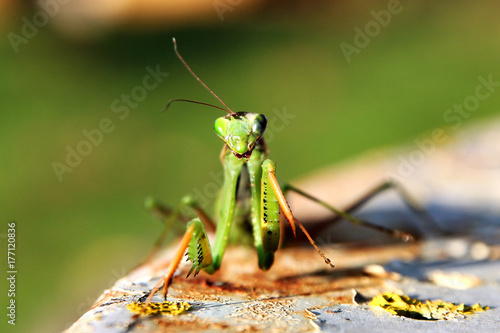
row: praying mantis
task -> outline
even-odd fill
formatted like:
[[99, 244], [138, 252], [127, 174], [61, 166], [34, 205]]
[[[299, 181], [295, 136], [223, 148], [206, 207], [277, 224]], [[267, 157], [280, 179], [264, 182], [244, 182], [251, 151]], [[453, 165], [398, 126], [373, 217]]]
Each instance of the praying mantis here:
[[[394, 182], [388, 181], [375, 188], [345, 210], [338, 209], [290, 185], [281, 188], [276, 177], [276, 164], [268, 157], [269, 151], [264, 138], [267, 122], [265, 115], [251, 112], [235, 112], [196, 75], [180, 54], [174, 37], [173, 42], [176, 55], [188, 70], [224, 107], [185, 99], [173, 99], [168, 102], [165, 111], [174, 102], [189, 102], [215, 108], [228, 113], [214, 121], [214, 131], [222, 140], [224, 144], [220, 157], [224, 171], [224, 180], [219, 200], [219, 211], [217, 225], [213, 222], [192, 197], [185, 197], [181, 204], [193, 209], [199, 217], [188, 221], [184, 235], [164, 277], [159, 280], [147, 297], [145, 304], [150, 302], [157, 291], [163, 286], [163, 295], [166, 301], [168, 289], [172, 282], [173, 276], [186, 252], [188, 259], [192, 264], [188, 277], [193, 271], [195, 276], [202, 270], [210, 274], [219, 270], [229, 239], [234, 221], [249, 217], [253, 238], [254, 246], [257, 252], [259, 268], [265, 271], [273, 265], [274, 255], [280, 244], [280, 211], [284, 214], [295, 237], [297, 227], [302, 231], [326, 264], [333, 268], [331, 260], [324, 255], [304, 226], [293, 216], [284, 194], [288, 191], [293, 191], [329, 209], [340, 217], [353, 223], [377, 230], [408, 242], [413, 239], [412, 235], [401, 231], [389, 229], [355, 217], [350, 213], [375, 195], [390, 188], [396, 188], [409, 208], [420, 214], [425, 214], [424, 210], [415, 202]], [[211, 247], [207, 234], [207, 230], [215, 233], [215, 240]], [[170, 214], [173, 221], [182, 213], [179, 208]], [[150, 203], [152, 207], [156, 204]]]

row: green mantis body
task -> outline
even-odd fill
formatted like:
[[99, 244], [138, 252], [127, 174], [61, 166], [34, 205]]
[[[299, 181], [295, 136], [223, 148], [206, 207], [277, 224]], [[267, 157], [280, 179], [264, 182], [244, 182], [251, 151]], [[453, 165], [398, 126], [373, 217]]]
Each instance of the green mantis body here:
[[[209, 273], [213, 273], [219, 269], [230, 237], [231, 228], [235, 219], [249, 215], [252, 228], [254, 244], [257, 251], [259, 267], [263, 270], [268, 270], [274, 262], [274, 254], [278, 249], [280, 242], [280, 209], [284, 213], [295, 232], [295, 223], [304, 231], [312, 243], [328, 264], [332, 265], [316, 246], [301, 224], [292, 215], [275, 177], [275, 163], [267, 158], [268, 153], [263, 136], [267, 123], [266, 117], [261, 114], [242, 112], [238, 112], [216, 119], [214, 128], [217, 134], [225, 143], [221, 156], [224, 170], [224, 181], [222, 190], [219, 215], [213, 248], [210, 244], [201, 218], [192, 219], [187, 225], [187, 230], [176, 257], [173, 261], [166, 276], [164, 293], [165, 298], [168, 286], [187, 246], [188, 259], [193, 263], [188, 276], [194, 271], [196, 275], [202, 269]], [[251, 204], [241, 204], [240, 206], [250, 208], [249, 213], [243, 209], [237, 209], [238, 194], [246, 191], [246, 195], [242, 195]], [[195, 205], [191, 200], [187, 200], [187, 204]], [[156, 290], [150, 294], [151, 299]], [[248, 180], [245, 184], [242, 179]]]
[[[224, 182], [220, 207], [219, 221], [216, 229], [214, 246], [211, 252], [202, 223], [197, 221], [190, 222], [196, 225], [195, 230], [196, 237], [192, 238], [189, 247], [189, 260], [193, 262], [193, 269], [197, 272], [202, 268], [207, 272], [212, 273], [219, 269], [228, 242], [233, 221], [237, 218], [236, 214], [249, 215], [251, 221], [254, 244], [257, 251], [259, 267], [264, 270], [269, 269], [274, 262], [274, 252], [278, 249], [280, 236], [280, 207], [278, 199], [284, 198], [280, 189], [274, 186], [275, 163], [267, 158], [267, 150], [263, 137], [267, 122], [266, 117], [261, 114], [241, 112], [218, 118], [215, 122], [215, 130], [217, 134], [225, 143], [222, 153], [224, 172]], [[249, 214], [241, 209], [236, 212], [237, 189], [250, 192], [246, 198], [251, 203], [241, 206], [250, 208]], [[243, 184], [240, 179], [248, 179], [248, 184]]]
[[[228, 243], [233, 222], [239, 215], [250, 216], [254, 245], [257, 251], [259, 267], [263, 270], [268, 270], [274, 262], [274, 254], [280, 245], [280, 208], [285, 215], [292, 227], [295, 235], [295, 224], [298, 224], [328, 264], [334, 267], [317, 247], [301, 224], [293, 217], [275, 177], [275, 163], [268, 158], [268, 150], [263, 137], [267, 124], [267, 119], [263, 114], [231, 111], [226, 116], [218, 118], [214, 124], [215, 132], [224, 142], [221, 158], [224, 170], [224, 181], [222, 189], [218, 222], [216, 228], [214, 245], [210, 245], [204, 225], [200, 218], [193, 219], [187, 225], [187, 230], [175, 259], [173, 260], [165, 277], [153, 290], [146, 301], [149, 302], [156, 291], [164, 283], [164, 298], [174, 273], [187, 247], [188, 258], [193, 264], [189, 274], [194, 271], [196, 275], [202, 269], [209, 273], [213, 273], [220, 268], [226, 247]], [[244, 192], [245, 199], [251, 204], [242, 204], [249, 212], [244, 209], [237, 209], [238, 194]], [[178, 56], [192, 74], [226, 106], [191, 70], [179, 54], [174, 40], [175, 49]], [[195, 103], [208, 105], [205, 103], [195, 102]], [[247, 180], [243, 184], [242, 178]]]
[[[195, 234], [190, 243], [188, 251], [189, 255], [189, 260], [193, 262], [193, 267], [197, 273], [201, 267], [207, 272], [212, 273], [219, 269], [230, 235], [232, 225], [237, 213], [246, 215], [246, 212], [240, 210], [236, 212], [237, 189], [239, 185], [247, 185], [238, 183], [239, 179], [247, 178], [249, 182], [250, 204], [250, 218], [252, 226], [254, 243], [258, 256], [260, 269], [266, 270], [271, 267], [279, 242], [279, 210], [276, 195], [269, 184], [268, 173], [274, 171], [274, 163], [268, 159], [262, 139], [262, 135], [266, 125], [266, 119], [262, 114], [238, 113], [237, 115], [220, 118], [215, 122], [217, 132], [227, 144], [223, 152], [224, 182], [220, 207], [219, 220], [216, 231], [214, 245], [210, 256], [210, 246], [206, 237], [203, 224], [195, 220]], [[238, 157], [244, 154], [248, 157]], [[242, 176], [242, 172], [249, 173]]]
[[[147, 298], [146, 303], [150, 302], [157, 290], [164, 284], [163, 294], [165, 298], [174, 273], [187, 249], [188, 260], [193, 264], [188, 276], [194, 271], [196, 276], [202, 269], [211, 274], [219, 270], [230, 237], [231, 229], [235, 220], [241, 220], [248, 215], [252, 228], [253, 242], [257, 252], [259, 267], [263, 270], [268, 270], [274, 262], [274, 254], [278, 249], [280, 242], [280, 210], [291, 225], [294, 236], [296, 224], [301, 229], [326, 263], [333, 267], [329, 259], [325, 257], [301, 223], [294, 218], [275, 176], [275, 163], [268, 158], [268, 150], [263, 136], [267, 125], [267, 119], [263, 114], [244, 112], [234, 112], [211, 90], [198, 78], [179, 54], [174, 40], [175, 50], [179, 58], [198, 81], [202, 83], [228, 110], [205, 103], [181, 99], [171, 100], [167, 105], [174, 101], [186, 101], [210, 106], [223, 110], [229, 114], [217, 119], [214, 124], [215, 132], [224, 142], [221, 158], [224, 170], [224, 181], [220, 198], [218, 221], [215, 228], [208, 217], [197, 205], [192, 198], [185, 199], [184, 204], [190, 206], [198, 213], [199, 217], [188, 222], [186, 232], [181, 241], [180, 247], [170, 265], [164, 278], [159, 281]], [[330, 209], [338, 215], [352, 222], [378, 230], [406, 240], [410, 239], [411, 235], [377, 226], [354, 217], [347, 212], [341, 211], [289, 185], [288, 188]], [[360, 204], [376, 194], [392, 186], [391, 184], [384, 184], [360, 200]], [[211, 247], [205, 229], [206, 225], [215, 230], [215, 240]], [[410, 204], [414, 211], [418, 209]]]

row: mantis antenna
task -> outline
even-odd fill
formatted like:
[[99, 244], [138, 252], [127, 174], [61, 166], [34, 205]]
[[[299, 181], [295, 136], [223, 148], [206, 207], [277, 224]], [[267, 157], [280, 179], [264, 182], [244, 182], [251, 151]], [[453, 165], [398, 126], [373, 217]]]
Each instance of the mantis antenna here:
[[181, 101], [182, 102], [187, 102], [204, 105], [219, 109], [224, 111], [229, 114], [232, 114], [225, 109], [211, 104], [197, 101], [186, 99], [172, 99], [168, 101], [166, 107], [161, 111], [163, 112], [167, 111], [167, 110], [173, 102]]
[[[227, 105], [218, 95], [203, 82], [194, 72], [182, 57], [178, 51], [176, 40], [175, 38], [172, 38], [174, 46], [174, 50], [176, 54], [181, 61], [184, 65], [189, 71], [206, 89], [224, 105], [227, 109], [227, 110], [220, 108], [219, 109], [223, 110], [230, 114], [235, 115], [236, 113], [230, 108]], [[181, 100], [195, 103], [200, 104], [211, 106], [219, 108], [210, 104], [188, 100]], [[173, 100], [169, 101], [166, 108], [165, 109], [169, 106], [171, 102], [175, 101], [176, 100]], [[229, 110], [230, 112], [226, 111]]]

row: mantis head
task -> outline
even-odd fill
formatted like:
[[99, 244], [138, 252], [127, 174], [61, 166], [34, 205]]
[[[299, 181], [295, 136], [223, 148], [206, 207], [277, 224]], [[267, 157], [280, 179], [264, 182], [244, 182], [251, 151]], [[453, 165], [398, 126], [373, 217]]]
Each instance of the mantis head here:
[[173, 99], [168, 102], [164, 110], [168, 109], [172, 102], [181, 101], [194, 103], [213, 107], [228, 113], [226, 116], [218, 118], [215, 122], [214, 127], [217, 134], [226, 144], [236, 157], [241, 158], [246, 158], [250, 157], [255, 146], [262, 137], [267, 125], [267, 118], [262, 114], [243, 112], [235, 112], [229, 108], [223, 100], [200, 79], [193, 71], [178, 52], [176, 40], [173, 37], [174, 49], [178, 57], [191, 74], [217, 99], [224, 105], [225, 109], [208, 103], [201, 102], [185, 99]]
[[244, 157], [249, 158], [256, 144], [262, 137], [267, 125], [267, 118], [262, 114], [246, 112], [236, 112], [217, 119], [214, 124], [214, 128], [216, 133], [227, 145], [236, 157], [240, 158]]

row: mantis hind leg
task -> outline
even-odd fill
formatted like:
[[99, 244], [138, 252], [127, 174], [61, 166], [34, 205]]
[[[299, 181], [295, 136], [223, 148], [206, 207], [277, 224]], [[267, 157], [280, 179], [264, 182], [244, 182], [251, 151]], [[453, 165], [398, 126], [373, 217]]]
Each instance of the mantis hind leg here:
[[329, 220], [329, 224], [334, 223], [343, 219], [357, 225], [372, 229], [405, 241], [410, 241], [414, 240], [414, 236], [408, 233], [395, 229], [390, 229], [356, 217], [351, 214], [370, 200], [385, 191], [393, 188], [398, 194], [409, 210], [415, 214], [424, 223], [426, 228], [431, 234], [436, 235], [444, 233], [439, 226], [428, 212], [415, 200], [409, 195], [403, 187], [394, 181], [390, 180], [383, 183], [369, 191], [359, 199], [344, 209], [339, 209], [326, 202], [307, 193], [291, 185], [284, 186], [284, 192], [292, 191], [328, 209], [337, 215], [334, 218]]
[[151, 197], [147, 198], [144, 203], [144, 206], [153, 213], [153, 215], [163, 223], [163, 229], [152, 248], [146, 257], [137, 267], [139, 267], [149, 262], [154, 258], [161, 248], [167, 237], [171, 232], [173, 226], [177, 221], [187, 224], [190, 219], [182, 213], [184, 207], [189, 207], [194, 210], [197, 215], [204, 224], [209, 232], [215, 232], [215, 224], [194, 199], [192, 196], [185, 196], [182, 200], [180, 205], [175, 210], [169, 207], [157, 200]]

